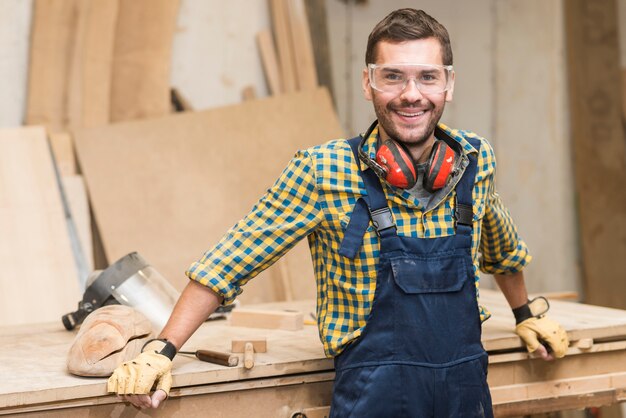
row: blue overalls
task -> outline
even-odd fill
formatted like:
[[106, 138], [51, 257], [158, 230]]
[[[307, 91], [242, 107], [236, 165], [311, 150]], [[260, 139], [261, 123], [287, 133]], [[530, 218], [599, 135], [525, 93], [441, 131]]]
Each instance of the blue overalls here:
[[[470, 155], [470, 162], [456, 188], [456, 235], [437, 238], [412, 238], [398, 236], [380, 181], [371, 169], [360, 172], [367, 191], [367, 210], [355, 210], [347, 229], [372, 221], [380, 236], [380, 260], [378, 265], [376, 289], [371, 312], [361, 336], [335, 358], [336, 375], [331, 410], [331, 418], [400, 417], [433, 418], [448, 417], [493, 417], [491, 399], [486, 380], [487, 368], [487, 355], [481, 344], [481, 329], [471, 254], [472, 224], [472, 193], [476, 171], [476, 158]], [[360, 137], [349, 141], [358, 163], [357, 149]], [[349, 253], [355, 253], [355, 248], [343, 248]], [[356, 245], [354, 240], [346, 246]]]

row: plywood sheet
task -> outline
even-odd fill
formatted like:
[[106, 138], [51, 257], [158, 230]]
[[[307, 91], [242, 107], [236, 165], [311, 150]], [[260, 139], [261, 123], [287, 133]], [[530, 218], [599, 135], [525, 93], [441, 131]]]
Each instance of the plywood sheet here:
[[62, 315], [75, 308], [81, 294], [58, 188], [55, 178], [50, 150], [47, 143], [44, 129], [39, 127], [0, 130], [0, 324], [25, 324], [44, 321], [60, 321]]
[[111, 81], [110, 113], [111, 121], [121, 121], [166, 115], [170, 109], [170, 73], [172, 45], [180, 0], [119, 0], [119, 10], [115, 35]]
[[78, 20], [75, 33], [68, 91], [68, 104], [67, 115], [69, 127], [73, 129], [103, 125], [110, 121], [109, 106], [111, 91], [111, 78], [115, 32], [118, 15], [118, 0], [93, 0], [80, 3]]
[[[116, 124], [77, 132], [75, 138], [79, 160], [86, 180], [92, 206], [108, 260], [112, 262], [131, 251], [138, 251], [180, 290], [187, 281], [184, 272], [191, 262], [195, 261], [244, 215], [275, 180], [296, 151], [343, 135], [326, 89], [311, 91], [246, 102], [242, 104], [203, 112], [188, 112], [157, 119]], [[285, 257], [293, 280], [294, 299], [315, 296], [312, 265], [307, 243], [301, 243]], [[252, 281], [243, 291], [252, 293], [255, 285], [261, 290], [267, 289], [271, 283], [260, 278]]]
[[32, 24], [26, 120], [26, 124], [44, 124], [53, 132], [62, 131], [66, 123], [68, 98], [67, 93], [69, 82], [69, 74], [72, 60], [73, 42], [79, 15], [79, 0], [58, 1], [54, 0], [36, 0], [33, 5], [34, 10]]

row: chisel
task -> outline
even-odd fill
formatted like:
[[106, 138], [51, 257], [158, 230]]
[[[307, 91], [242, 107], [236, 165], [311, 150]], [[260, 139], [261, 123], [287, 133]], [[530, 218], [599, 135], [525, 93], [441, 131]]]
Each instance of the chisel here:
[[238, 356], [230, 353], [227, 353], [210, 350], [196, 350], [195, 352], [189, 351], [179, 351], [179, 354], [184, 354], [193, 355], [200, 360], [203, 361], [225, 366], [232, 367], [237, 366], [239, 360]]

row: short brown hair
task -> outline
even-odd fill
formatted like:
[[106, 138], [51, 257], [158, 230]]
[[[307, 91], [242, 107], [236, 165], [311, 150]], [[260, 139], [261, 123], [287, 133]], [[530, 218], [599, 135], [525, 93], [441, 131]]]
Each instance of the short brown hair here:
[[453, 65], [453, 57], [451, 45], [448, 32], [445, 27], [432, 17], [423, 11], [410, 8], [394, 10], [375, 26], [368, 38], [365, 60], [366, 64], [374, 63], [376, 56], [376, 45], [381, 41], [400, 42], [433, 37], [439, 41], [441, 46], [443, 63], [445, 65]]

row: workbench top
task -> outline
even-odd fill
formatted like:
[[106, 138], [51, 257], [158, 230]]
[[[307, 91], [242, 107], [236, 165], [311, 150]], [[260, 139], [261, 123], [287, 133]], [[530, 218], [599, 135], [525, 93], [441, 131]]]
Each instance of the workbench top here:
[[[0, 413], [25, 406], [44, 405], [62, 401], [73, 402], [90, 399], [114, 398], [106, 393], [106, 378], [83, 378], [70, 375], [66, 370], [66, 356], [77, 332], [66, 332], [59, 319], [59, 323], [0, 328], [0, 406]], [[230, 351], [231, 338], [267, 337], [267, 353], [256, 353], [254, 369], [244, 370], [241, 360], [239, 366], [230, 368], [200, 361], [191, 356], [179, 355], [174, 359], [173, 376], [173, 396], [184, 388], [229, 383], [254, 382], [264, 378], [282, 378], [314, 373], [332, 373], [333, 361], [325, 358], [316, 325], [305, 325], [300, 331], [289, 331], [230, 327], [227, 320], [205, 322], [182, 349], [186, 350], [207, 349]], [[583, 339], [598, 341], [626, 340], [626, 311], [552, 300], [550, 316], [564, 325], [573, 343], [570, 352], [577, 352], [576, 341]], [[481, 302], [494, 314], [483, 326], [483, 344], [489, 352], [513, 352], [517, 359], [527, 359], [519, 339], [513, 332], [514, 319], [500, 292], [481, 290]], [[307, 316], [315, 310], [313, 300], [255, 305], [254, 308], [299, 310]]]

